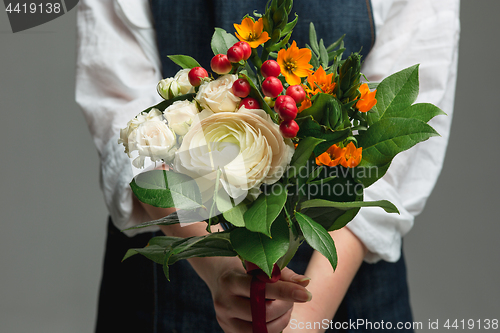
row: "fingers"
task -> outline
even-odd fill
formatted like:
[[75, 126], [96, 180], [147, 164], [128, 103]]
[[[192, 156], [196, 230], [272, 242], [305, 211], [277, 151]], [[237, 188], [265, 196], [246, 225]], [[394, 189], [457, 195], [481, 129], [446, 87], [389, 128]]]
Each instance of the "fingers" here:
[[312, 297], [311, 293], [304, 287], [295, 283], [291, 282], [282, 281], [278, 281], [278, 282], [266, 285], [266, 298], [271, 299], [276, 299], [293, 302], [297, 302], [302, 303], [310, 301]]
[[304, 275], [298, 274], [296, 273], [292, 270], [286, 267], [281, 271], [281, 280], [284, 281], [293, 282], [298, 284], [306, 288], [310, 281], [310, 278]]

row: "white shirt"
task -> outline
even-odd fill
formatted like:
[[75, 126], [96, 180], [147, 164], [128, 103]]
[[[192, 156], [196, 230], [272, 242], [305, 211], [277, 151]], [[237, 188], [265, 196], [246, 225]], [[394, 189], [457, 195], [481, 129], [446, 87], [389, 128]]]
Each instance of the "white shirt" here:
[[[398, 207], [400, 215], [387, 213], [379, 208], [362, 208], [348, 227], [370, 249], [365, 261], [374, 262], [379, 260], [396, 261], [400, 255], [402, 237], [412, 228], [415, 216], [421, 212], [442, 168], [451, 125], [456, 80], [459, 32], [459, 0], [371, 0], [376, 30], [376, 42], [363, 64], [362, 71], [370, 81], [378, 82], [391, 74], [420, 62], [420, 92], [417, 102], [434, 103], [449, 115], [435, 117], [430, 123], [442, 136], [432, 138], [396, 156], [386, 175], [365, 191], [365, 201], [388, 199]], [[83, 110], [101, 160], [101, 186], [108, 209], [114, 223], [120, 230], [148, 220], [148, 216], [133, 196], [129, 184], [134, 175], [141, 171], [133, 167], [122, 146], [117, 143], [119, 130], [126, 126], [127, 122], [144, 109], [161, 101], [156, 91], [156, 86], [161, 77], [161, 67], [148, 0], [81, 0], [78, 11], [78, 47], [76, 100]], [[135, 232], [126, 232], [130, 237]]]

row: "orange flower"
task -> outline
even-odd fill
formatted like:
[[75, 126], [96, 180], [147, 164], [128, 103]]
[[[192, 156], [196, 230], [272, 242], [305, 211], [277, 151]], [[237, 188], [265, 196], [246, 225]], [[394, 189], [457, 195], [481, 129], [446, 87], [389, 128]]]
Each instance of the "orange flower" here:
[[340, 162], [340, 161], [343, 156], [343, 151], [344, 149], [339, 147], [335, 144], [334, 144], [325, 152], [320, 155], [316, 158], [316, 164], [319, 165], [323, 165], [332, 167], [337, 166]]
[[333, 82], [333, 72], [327, 75], [321, 65], [314, 73], [308, 76], [307, 81], [311, 89], [306, 89], [308, 93], [314, 94], [321, 92], [328, 94], [332, 94], [335, 87], [335, 82]]
[[340, 164], [345, 167], [348, 168], [353, 168], [357, 166], [361, 162], [362, 156], [362, 148], [356, 148], [356, 146], [351, 142], [350, 141], [346, 148], [343, 148], [343, 153], [341, 157], [340, 158]]
[[299, 113], [308, 108], [312, 106], [312, 104], [311, 100], [307, 97], [306, 98], [300, 105], [298, 109], [298, 113]]
[[371, 93], [368, 86], [365, 82], [365, 84], [362, 84], [359, 88], [361, 95], [359, 100], [356, 104], [356, 108], [361, 112], [366, 112], [370, 110], [376, 105], [377, 101], [375, 97], [376, 93], [376, 89], [372, 92]]
[[234, 23], [234, 26], [237, 32], [235, 34], [240, 41], [244, 41], [248, 43], [252, 48], [256, 48], [270, 39], [270, 38], [267, 32], [263, 31], [263, 23], [262, 18], [259, 18], [257, 22], [254, 22], [251, 18], [247, 17], [242, 20], [242, 23], [239, 25]]
[[301, 77], [307, 77], [312, 71], [312, 65], [308, 64], [311, 58], [311, 51], [307, 48], [298, 49], [295, 41], [293, 41], [291, 46], [286, 50], [282, 49], [278, 52], [277, 61], [281, 68], [281, 72], [284, 76], [287, 82], [291, 85], [297, 85], [301, 83]]

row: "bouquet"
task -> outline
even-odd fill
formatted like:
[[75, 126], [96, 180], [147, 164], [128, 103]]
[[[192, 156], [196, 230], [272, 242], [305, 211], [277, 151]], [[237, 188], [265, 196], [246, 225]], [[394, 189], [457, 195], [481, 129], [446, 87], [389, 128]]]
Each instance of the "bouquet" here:
[[[207, 256], [238, 256], [253, 278], [251, 295], [254, 332], [265, 332], [264, 284], [276, 281], [280, 270], [291, 260], [300, 244], [305, 241], [328, 259], [334, 270], [337, 264], [335, 245], [328, 232], [342, 228], [353, 219], [362, 207], [377, 206], [389, 213], [398, 213], [397, 207], [385, 200], [368, 202], [363, 200], [363, 190], [383, 176], [396, 155], [420, 142], [438, 134], [427, 122], [442, 111], [432, 104], [413, 104], [418, 94], [418, 65], [402, 70], [377, 83], [362, 83], [361, 56], [356, 52], [343, 59], [344, 47], [342, 38], [327, 46], [316, 35], [313, 23], [310, 24], [310, 44], [300, 49], [291, 35], [298, 18], [288, 21], [292, 5], [290, 0], [271, 0], [262, 14], [246, 15], [236, 27], [235, 35], [216, 27], [210, 45], [215, 55], [211, 61], [211, 74], [187, 55], [173, 55], [169, 58], [182, 68], [174, 77], [161, 80], [156, 88], [164, 101], [141, 112], [121, 130], [120, 141], [136, 167], [142, 167], [146, 158], [166, 164], [165, 169], [142, 172], [129, 184], [139, 200], [152, 206], [177, 209], [174, 213], [161, 219], [140, 224], [133, 228], [199, 222], [207, 223], [207, 236], [184, 238], [165, 236], [152, 238], [145, 248], [129, 249], [124, 259], [138, 253], [162, 265], [168, 279], [169, 266], [179, 260]], [[214, 225], [220, 225], [219, 232], [211, 232]]]

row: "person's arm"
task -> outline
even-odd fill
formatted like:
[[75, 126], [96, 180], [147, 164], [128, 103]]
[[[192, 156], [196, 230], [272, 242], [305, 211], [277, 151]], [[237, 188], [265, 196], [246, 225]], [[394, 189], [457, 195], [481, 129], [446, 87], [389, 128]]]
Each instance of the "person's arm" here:
[[338, 265], [336, 271], [334, 272], [329, 262], [323, 255], [316, 251], [314, 251], [305, 274], [311, 279], [307, 289], [314, 295], [311, 302], [295, 305], [289, 326], [284, 331], [285, 333], [294, 332], [305, 332], [312, 333], [311, 329], [308, 329], [307, 323], [322, 323], [324, 319], [332, 319], [360, 266], [367, 251], [363, 243], [347, 228], [344, 228], [330, 233], [336, 244], [338, 260]]

